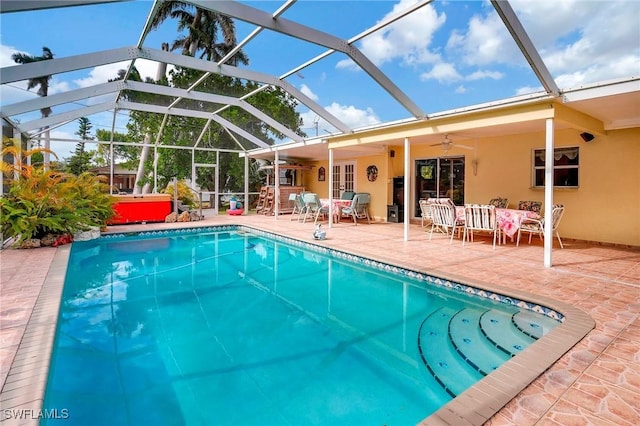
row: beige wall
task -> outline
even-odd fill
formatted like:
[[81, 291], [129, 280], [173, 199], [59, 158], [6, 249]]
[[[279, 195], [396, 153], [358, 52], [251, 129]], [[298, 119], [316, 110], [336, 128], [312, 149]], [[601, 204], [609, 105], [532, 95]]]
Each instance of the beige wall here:
[[[565, 214], [559, 227], [561, 236], [578, 239], [640, 246], [640, 129], [609, 131], [606, 136], [598, 135], [594, 141], [585, 144], [576, 130], [556, 131], [555, 147], [580, 147], [580, 186], [576, 189], [555, 189], [553, 202], [565, 205]], [[512, 140], [494, 139], [479, 140], [477, 145], [478, 173], [474, 177], [470, 160], [466, 162], [466, 172], [465, 201], [471, 203], [483, 203], [496, 196], [509, 198], [511, 207], [516, 207], [519, 200], [536, 200], [544, 202], [544, 190], [531, 188], [531, 150], [545, 148], [545, 133], [513, 136]]]
[[[371, 203], [369, 211], [372, 219], [381, 220], [386, 220], [386, 207], [390, 198], [389, 191], [391, 187], [390, 179], [388, 173], [387, 152], [369, 156], [363, 156], [355, 158], [341, 159], [338, 161], [354, 161], [356, 164], [356, 178], [355, 185], [356, 192], [367, 192], [371, 194]], [[304, 180], [304, 185], [306, 190], [317, 193], [320, 198], [328, 198], [329, 194], [329, 170], [328, 161], [309, 163], [314, 166], [312, 173], [305, 173]], [[369, 181], [366, 174], [366, 170], [369, 165], [375, 165], [379, 171], [377, 179], [373, 182]], [[326, 180], [323, 182], [318, 181], [318, 169], [323, 166], [326, 171]], [[337, 159], [334, 163], [338, 163]]]
[[[636, 246], [640, 246], [640, 128], [608, 131], [606, 135], [597, 135], [594, 141], [586, 143], [579, 136], [580, 131], [573, 129], [555, 131], [555, 147], [580, 147], [580, 186], [576, 189], [555, 189], [553, 202], [563, 204], [566, 208], [560, 227], [560, 236], [575, 239]], [[531, 188], [532, 150], [545, 148], [545, 132], [539, 132], [506, 137], [465, 140], [459, 143], [477, 147], [475, 153], [478, 162], [477, 175], [473, 173], [472, 161], [475, 152], [453, 147], [446, 155], [465, 156], [465, 203], [486, 203], [492, 198], [499, 196], [509, 198], [511, 208], [516, 208], [519, 200], [536, 200], [544, 202], [544, 190]], [[392, 177], [404, 176], [404, 151], [402, 145], [392, 145], [387, 148], [396, 152], [393, 158], [386, 153], [355, 158], [357, 171], [356, 191], [372, 193], [371, 215], [380, 220], [386, 220], [386, 207], [392, 201]], [[313, 172], [304, 174], [304, 185], [308, 190], [316, 192], [323, 198], [328, 197], [328, 162], [315, 162]], [[411, 182], [414, 183], [414, 159], [432, 158], [445, 155], [440, 148], [426, 145], [411, 145]], [[377, 165], [379, 172], [376, 182], [368, 182], [365, 169], [372, 164]], [[327, 179], [324, 183], [317, 180], [317, 169], [322, 166], [327, 170]], [[411, 195], [411, 207], [415, 203], [413, 189]], [[415, 217], [412, 208], [409, 217]]]
[[[640, 246], [640, 128], [610, 131], [606, 135], [597, 135], [594, 141], [586, 143], [579, 136], [579, 131], [573, 129], [556, 131], [554, 143], [556, 147], [580, 147], [580, 186], [576, 189], [555, 189], [553, 202], [565, 205], [565, 214], [559, 227], [561, 236], [582, 240]], [[464, 155], [466, 167], [465, 174], [465, 203], [485, 203], [497, 196], [509, 198], [511, 208], [516, 208], [519, 200], [536, 200], [544, 202], [544, 190], [531, 188], [531, 164], [532, 150], [545, 148], [545, 133], [514, 135], [507, 138], [476, 139], [477, 175], [473, 174], [472, 161], [474, 157], [473, 151], [452, 149], [447, 155]], [[411, 148], [412, 159], [437, 157], [444, 154], [436, 147], [416, 146]], [[396, 148], [396, 156], [402, 156], [401, 148]], [[401, 170], [402, 163], [395, 162], [397, 170]], [[466, 141], [460, 143], [474, 145]]]

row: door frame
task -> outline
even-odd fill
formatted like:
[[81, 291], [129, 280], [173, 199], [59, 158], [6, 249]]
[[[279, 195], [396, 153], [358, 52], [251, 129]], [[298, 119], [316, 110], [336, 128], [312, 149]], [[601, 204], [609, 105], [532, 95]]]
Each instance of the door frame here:
[[[330, 198], [339, 199], [345, 191], [351, 190], [356, 193], [357, 187], [357, 160], [351, 160], [347, 161], [333, 162], [333, 170], [330, 171], [333, 175], [333, 188], [330, 188]], [[347, 166], [352, 166], [353, 174], [351, 183], [353, 188], [348, 188], [347, 181], [347, 172], [346, 170]], [[338, 172], [336, 175], [336, 168], [338, 168]]]

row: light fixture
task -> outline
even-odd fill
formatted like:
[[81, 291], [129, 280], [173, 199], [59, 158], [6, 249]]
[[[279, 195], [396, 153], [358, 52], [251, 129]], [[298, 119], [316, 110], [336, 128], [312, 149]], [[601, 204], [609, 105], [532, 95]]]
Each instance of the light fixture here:
[[592, 134], [587, 132], [584, 132], [580, 134], [580, 136], [583, 140], [585, 142], [590, 142], [594, 140], [595, 138], [596, 137]]
[[477, 159], [473, 159], [472, 162], [472, 167], [474, 176], [477, 176], [478, 170], [478, 161]]

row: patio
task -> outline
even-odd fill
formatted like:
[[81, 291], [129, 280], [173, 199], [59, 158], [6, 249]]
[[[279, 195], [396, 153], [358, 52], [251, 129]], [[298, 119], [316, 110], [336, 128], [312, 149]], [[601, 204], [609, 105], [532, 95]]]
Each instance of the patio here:
[[[498, 286], [540, 295], [568, 303], [585, 311], [596, 321], [596, 327], [579, 343], [496, 414], [487, 424], [494, 425], [609, 425], [640, 425], [640, 346], [640, 251], [636, 248], [623, 248], [595, 245], [563, 239], [566, 248], [553, 250], [553, 268], [544, 268], [542, 260], [543, 249], [539, 240], [516, 247], [513, 242], [493, 248], [488, 239], [479, 238], [463, 247], [461, 240], [456, 238], [451, 246], [444, 235], [434, 235], [432, 242], [427, 240], [426, 228], [411, 224], [408, 242], [402, 240], [402, 224], [378, 223], [353, 225], [347, 221], [327, 229], [327, 239], [320, 244], [413, 269], [426, 270], [435, 275], [482, 283], [489, 288]], [[32, 346], [28, 352], [31, 356], [14, 360], [19, 344], [25, 345], [24, 333], [48, 273], [62, 275], [65, 270], [52, 263], [56, 249], [45, 248], [34, 250], [0, 250], [2, 305], [0, 311], [0, 372], [3, 385], [0, 404], [4, 408], [32, 408], [37, 396], [19, 395], [19, 382], [25, 378], [24, 369], [42, 348]], [[204, 221], [184, 224], [159, 224], [110, 226], [107, 232], [130, 232], [151, 229], [163, 229], [181, 226], [205, 226], [221, 224], [241, 224], [312, 242], [313, 223], [297, 223], [285, 215], [276, 220], [271, 216], [254, 215], [242, 216], [208, 216]]]

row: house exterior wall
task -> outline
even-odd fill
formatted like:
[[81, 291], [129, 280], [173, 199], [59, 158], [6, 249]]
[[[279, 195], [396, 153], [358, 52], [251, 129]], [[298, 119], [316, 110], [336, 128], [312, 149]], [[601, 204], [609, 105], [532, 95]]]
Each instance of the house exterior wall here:
[[[387, 160], [388, 154], [385, 152], [374, 155], [368, 156], [360, 156], [356, 158], [341, 159], [340, 162], [345, 161], [353, 161], [356, 165], [356, 174], [355, 183], [357, 192], [367, 192], [371, 194], [371, 202], [369, 211], [372, 219], [381, 220], [386, 220], [386, 207], [390, 199], [391, 183], [388, 174], [389, 169]], [[328, 161], [319, 161], [310, 163], [313, 167], [313, 172], [305, 174], [303, 178], [303, 185], [308, 191], [317, 193], [320, 198], [329, 198], [329, 177], [330, 171]], [[366, 170], [369, 165], [375, 165], [378, 169], [378, 174], [377, 178], [374, 182], [370, 182], [367, 177]], [[324, 167], [326, 171], [326, 181], [318, 181], [318, 168]]]
[[[565, 205], [565, 213], [559, 228], [561, 237], [590, 241], [633, 246], [640, 246], [640, 128], [609, 130], [606, 135], [597, 135], [592, 142], [584, 142], [576, 129], [557, 130], [554, 134], [555, 147], [578, 147], [580, 151], [579, 188], [554, 189], [554, 202]], [[459, 143], [476, 147], [476, 152], [453, 147], [446, 156], [465, 156], [465, 203], [487, 203], [490, 199], [498, 196], [509, 198], [511, 208], [516, 208], [519, 200], [535, 200], [544, 202], [544, 188], [532, 188], [532, 158], [534, 149], [545, 149], [545, 132], [539, 132], [490, 138], [464, 139]], [[353, 158], [357, 165], [357, 190], [372, 193], [371, 214], [379, 220], [386, 220], [386, 206], [392, 202], [392, 178], [404, 176], [404, 147], [400, 145], [389, 145], [386, 153], [376, 155]], [[304, 183], [308, 190], [316, 192], [323, 198], [328, 197], [328, 161], [314, 163], [314, 173], [308, 174]], [[414, 163], [416, 159], [434, 158], [445, 155], [439, 146], [411, 145], [411, 184], [414, 184]], [[368, 182], [365, 169], [371, 164], [377, 165], [379, 172], [376, 182]], [[317, 180], [317, 168], [323, 166], [327, 171], [327, 179], [324, 183]], [[474, 175], [472, 163], [475, 154], [478, 163], [477, 174]], [[413, 189], [411, 192], [411, 207], [415, 202]], [[410, 208], [410, 218], [414, 218], [414, 211]], [[394, 157], [390, 157], [389, 150], [394, 150]]]
[[[556, 131], [554, 137], [555, 147], [578, 147], [580, 151], [580, 176], [579, 188], [554, 189], [554, 202], [565, 205], [565, 213], [559, 228], [561, 236], [575, 239], [627, 245], [640, 246], [640, 128], [623, 130], [610, 131], [605, 135], [598, 135], [595, 140], [586, 143], [579, 137], [579, 131], [571, 129]], [[545, 133], [534, 133], [513, 136], [508, 138], [484, 139], [477, 141], [478, 174], [474, 176], [471, 163], [474, 154], [465, 153], [468, 159], [466, 163], [465, 203], [485, 203], [498, 196], [509, 198], [511, 207], [517, 207], [518, 200], [535, 200], [544, 202], [544, 189], [532, 187], [532, 150], [545, 147]]]

